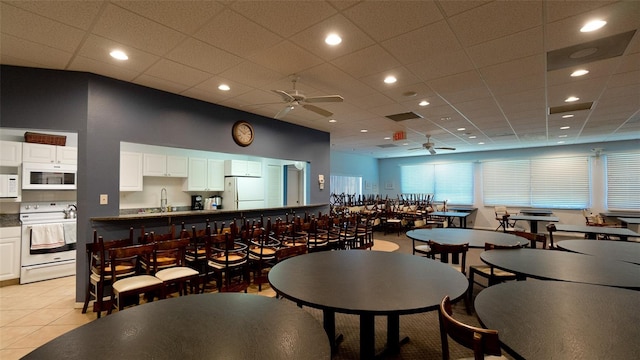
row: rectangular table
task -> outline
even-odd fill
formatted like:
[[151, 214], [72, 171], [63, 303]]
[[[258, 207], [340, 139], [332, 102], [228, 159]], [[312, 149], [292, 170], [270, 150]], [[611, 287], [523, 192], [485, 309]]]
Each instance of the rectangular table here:
[[590, 238], [595, 239], [597, 234], [613, 236], [618, 236], [622, 240], [626, 240], [630, 237], [640, 237], [640, 234], [633, 231], [627, 228], [607, 227], [580, 225], [556, 224], [554, 230], [550, 232], [550, 237], [552, 240], [552, 233], [553, 231], [570, 232], [574, 232], [587, 234], [587, 237]]
[[638, 232], [640, 227], [640, 218], [620, 217], [618, 217], [618, 219], [624, 227], [631, 229], [633, 231]]
[[470, 214], [469, 212], [451, 212], [449, 211], [443, 212], [435, 211], [437, 212], [432, 212], [427, 215], [432, 216], [445, 217], [450, 227], [456, 227], [453, 223], [453, 218], [459, 218], [459, 224], [461, 228], [467, 228], [467, 224], [466, 219]]
[[464, 212], [468, 212], [470, 213], [476, 211], [477, 209], [476, 207], [459, 205], [450, 205], [452, 206], [447, 206], [446, 210], [451, 211]]
[[529, 221], [530, 227], [530, 232], [534, 234], [538, 232], [538, 221], [553, 222], [558, 222], [559, 218], [555, 216], [547, 216], [525, 215], [512, 215], [508, 218], [513, 221], [522, 220]]
[[550, 215], [554, 212], [552, 211], [554, 210], [548, 209], [526, 208], [524, 209], [520, 209], [519, 213], [521, 214], [532, 215], [538, 215], [542, 216], [546, 215]]

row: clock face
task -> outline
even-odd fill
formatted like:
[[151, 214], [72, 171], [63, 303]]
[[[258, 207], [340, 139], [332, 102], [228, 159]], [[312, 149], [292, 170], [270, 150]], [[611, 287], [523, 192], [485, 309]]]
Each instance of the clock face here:
[[238, 145], [242, 146], [246, 146], [250, 145], [253, 141], [254, 137], [254, 131], [252, 125], [245, 121], [239, 121], [234, 124], [232, 131], [232, 135], [234, 140]]

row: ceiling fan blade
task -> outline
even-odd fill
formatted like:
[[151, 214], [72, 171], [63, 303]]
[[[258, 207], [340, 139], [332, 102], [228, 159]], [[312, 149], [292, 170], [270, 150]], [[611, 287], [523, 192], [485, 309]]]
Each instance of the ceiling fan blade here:
[[450, 150], [456, 150], [456, 148], [452, 147], [437, 147], [434, 149]]
[[274, 118], [276, 119], [280, 119], [288, 114], [294, 107], [294, 106], [290, 104], [288, 105], [277, 113]]
[[333, 115], [333, 113], [324, 109], [317, 107], [313, 105], [309, 105], [305, 104], [306, 105], [301, 105], [306, 109], [312, 111], [316, 113], [325, 117], [328, 117]]
[[432, 154], [430, 155], [435, 155], [436, 153], [436, 152], [433, 147], [430, 147], [426, 149]]
[[406, 149], [410, 151], [417, 150], [422, 150], [425, 148], [421, 147], [416, 147], [418, 148], [412, 148]]
[[288, 103], [296, 100], [295, 98], [286, 92], [282, 90], [271, 90], [275, 93], [278, 94], [282, 97], [284, 101], [288, 102]]
[[325, 96], [321, 96], [307, 97], [305, 98], [305, 102], [311, 103], [330, 102], [343, 102], [344, 100], [342, 96], [338, 95], [327, 95]]

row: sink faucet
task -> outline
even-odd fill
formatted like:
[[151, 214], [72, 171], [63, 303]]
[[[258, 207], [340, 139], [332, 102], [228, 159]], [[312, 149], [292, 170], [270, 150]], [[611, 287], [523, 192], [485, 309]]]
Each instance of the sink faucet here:
[[166, 188], [162, 188], [161, 190], [161, 194], [160, 207], [161, 212], [165, 212], [167, 207], [167, 192]]

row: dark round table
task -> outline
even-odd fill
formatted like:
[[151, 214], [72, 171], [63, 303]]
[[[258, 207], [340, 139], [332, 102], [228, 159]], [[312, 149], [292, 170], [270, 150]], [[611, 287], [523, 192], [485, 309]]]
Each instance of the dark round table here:
[[640, 292], [612, 287], [563, 282], [531, 280], [498, 284], [481, 291], [476, 298], [474, 305], [479, 320], [485, 327], [498, 330], [499, 338], [506, 351], [515, 357], [531, 360], [564, 359], [640, 359], [640, 311], [636, 310], [640, 302]]
[[636, 264], [640, 264], [640, 243], [636, 242], [631, 242], [607, 240], [565, 240], [557, 242], [557, 246], [562, 249], [578, 253], [602, 257], [610, 259], [628, 262]]
[[242, 359], [331, 359], [330, 344], [321, 324], [308, 313], [292, 304], [259, 295], [223, 293], [192, 295], [152, 302], [121, 311], [79, 327], [47, 343], [28, 354], [24, 359]]
[[511, 246], [519, 244], [525, 246], [529, 244], [529, 240], [523, 238], [512, 234], [500, 232], [480, 230], [466, 229], [439, 228], [433, 229], [418, 229], [409, 231], [405, 234], [410, 238], [414, 240], [426, 242], [430, 240], [443, 244], [457, 245], [467, 243], [473, 248], [484, 248], [485, 243], [491, 243], [497, 245], [506, 245]]
[[371, 359], [375, 356], [374, 315], [384, 315], [388, 317], [386, 352], [397, 353], [401, 344], [399, 333], [399, 315], [424, 312], [436, 309], [444, 296], [448, 295], [454, 300], [462, 297], [466, 292], [468, 281], [465, 276], [448, 265], [434, 260], [408, 254], [355, 250], [312, 253], [288, 259], [274, 266], [269, 273], [269, 282], [277, 293], [299, 304], [324, 310], [324, 326], [334, 349], [336, 345], [335, 320], [335, 312], [360, 315], [360, 359]]
[[482, 261], [497, 268], [515, 273], [523, 277], [529, 277], [547, 280], [557, 280], [590, 284], [611, 286], [634, 289], [640, 289], [640, 266], [625, 262], [587, 255], [563, 251], [536, 249], [516, 249], [507, 251], [501, 250], [494, 250], [484, 251], [479, 255]]

